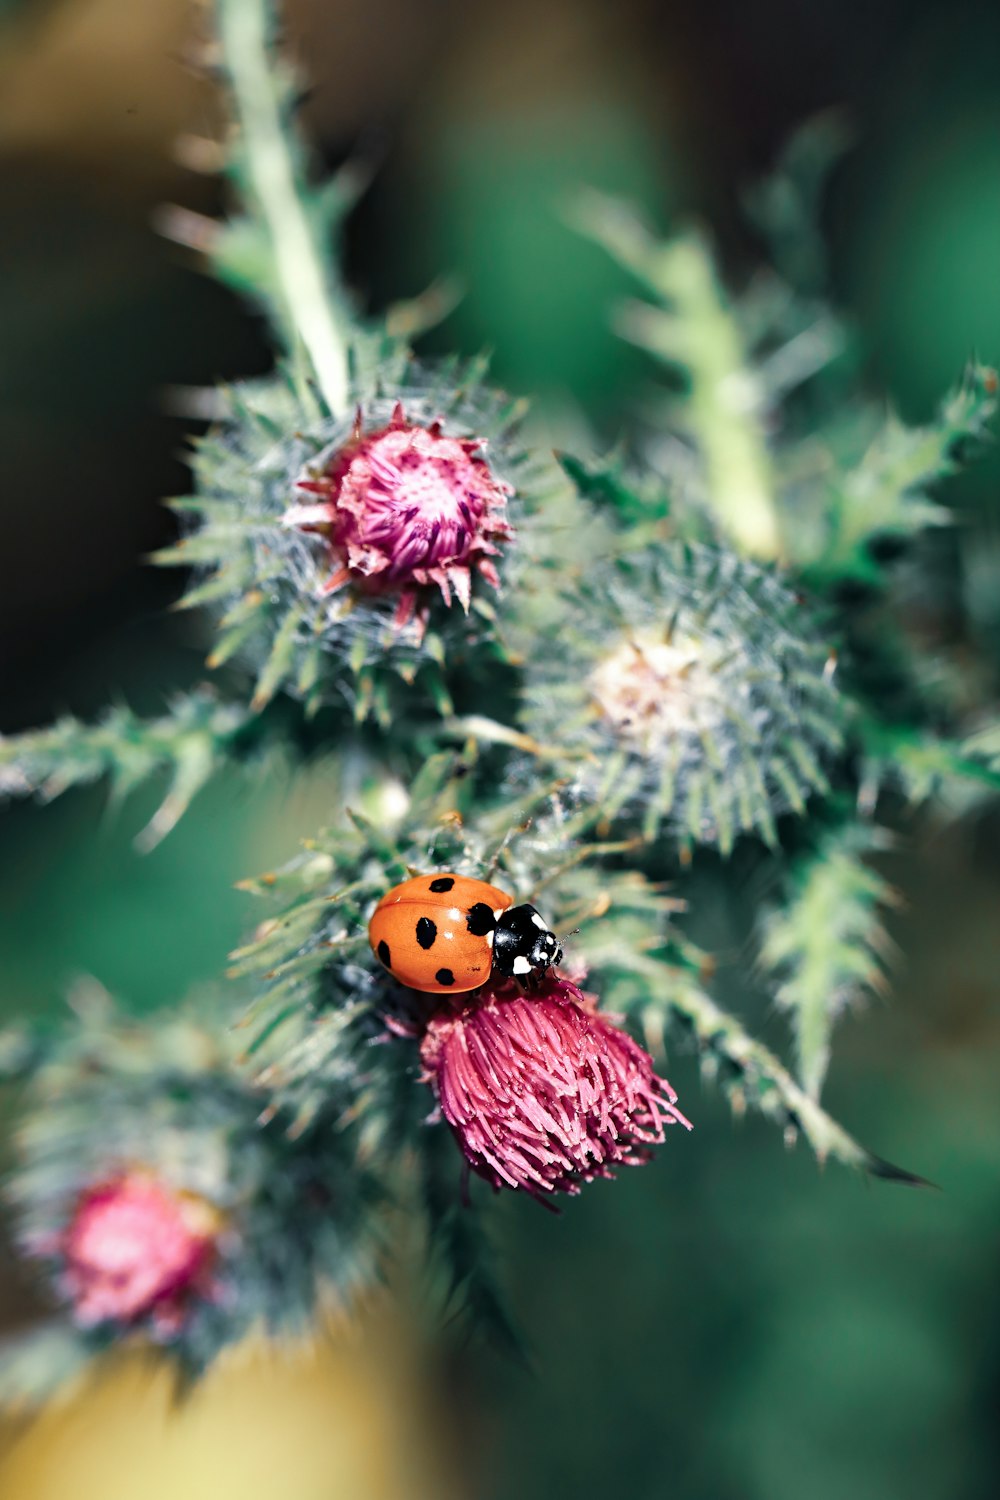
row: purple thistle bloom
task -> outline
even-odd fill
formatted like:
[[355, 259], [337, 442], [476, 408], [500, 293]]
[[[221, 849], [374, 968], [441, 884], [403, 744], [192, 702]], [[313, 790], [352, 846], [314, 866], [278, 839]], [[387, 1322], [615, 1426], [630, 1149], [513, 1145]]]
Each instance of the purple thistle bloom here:
[[511, 982], [491, 983], [467, 1002], [439, 1011], [428, 1021], [420, 1050], [425, 1074], [470, 1166], [495, 1187], [521, 1188], [537, 1198], [557, 1192], [578, 1193], [581, 1183], [614, 1175], [615, 1167], [647, 1162], [651, 1146], [662, 1142], [667, 1124], [691, 1126], [676, 1107], [676, 1093], [655, 1071], [651, 1057], [626, 1032], [598, 1012], [593, 1001], [568, 980], [549, 975], [529, 994]]
[[414, 620], [421, 633], [426, 624], [429, 588], [437, 588], [447, 606], [455, 596], [468, 612], [474, 570], [496, 589], [500, 580], [492, 559], [512, 533], [505, 514], [511, 487], [495, 477], [482, 455], [480, 439], [444, 436], [439, 421], [426, 426], [410, 424], [399, 402], [387, 427], [364, 434], [359, 411], [353, 438], [328, 458], [324, 472], [300, 481], [298, 488], [316, 497], [314, 501], [289, 508], [285, 523], [327, 533], [334, 569], [323, 590], [330, 594], [352, 583], [368, 594], [397, 594], [396, 629]]
[[148, 1317], [154, 1337], [170, 1338], [182, 1327], [191, 1297], [214, 1295], [210, 1274], [221, 1224], [218, 1213], [205, 1201], [190, 1194], [175, 1191], [144, 1171], [131, 1170], [85, 1189], [78, 1200], [73, 1218], [56, 1245], [39, 1247], [39, 1253], [54, 1253], [62, 1263], [62, 1284], [77, 1323], [84, 1327], [111, 1321], [127, 1325]]

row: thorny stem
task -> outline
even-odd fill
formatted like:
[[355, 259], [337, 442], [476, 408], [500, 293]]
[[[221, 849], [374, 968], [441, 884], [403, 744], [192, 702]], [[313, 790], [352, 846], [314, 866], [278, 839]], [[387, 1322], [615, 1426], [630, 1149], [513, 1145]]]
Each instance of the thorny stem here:
[[266, 222], [271, 238], [279, 282], [293, 328], [309, 356], [321, 390], [333, 414], [345, 411], [350, 390], [346, 345], [336, 312], [336, 298], [325, 271], [323, 253], [304, 207], [284, 127], [268, 39], [271, 16], [268, 0], [217, 0], [219, 32], [244, 141], [248, 185]]
[[657, 281], [677, 310], [657, 316], [644, 309], [641, 330], [626, 316], [628, 334], [668, 359], [681, 355], [690, 376], [689, 412], [692, 432], [704, 458], [709, 503], [721, 528], [742, 552], [768, 562], [782, 552], [770, 459], [760, 423], [758, 385], [748, 368], [736, 322], [722, 302], [708, 255], [698, 236], [690, 235], [658, 250]]
[[704, 462], [708, 504], [721, 530], [739, 551], [765, 562], [781, 558], [783, 550], [773, 472], [762, 422], [761, 384], [749, 367], [738, 324], [720, 293], [707, 246], [694, 231], [665, 245], [659, 244], [625, 204], [602, 194], [588, 191], [578, 202], [572, 218], [583, 230], [646, 283], [661, 305], [633, 303], [622, 309], [619, 332], [667, 363], [685, 368], [691, 384], [685, 407], [692, 435]]

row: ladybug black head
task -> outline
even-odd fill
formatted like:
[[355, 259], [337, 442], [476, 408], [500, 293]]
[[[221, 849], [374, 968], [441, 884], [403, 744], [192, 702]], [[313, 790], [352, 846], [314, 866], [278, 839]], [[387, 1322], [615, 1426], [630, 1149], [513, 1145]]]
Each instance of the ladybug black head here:
[[556, 936], [546, 928], [543, 921], [533, 906], [526, 904], [506, 909], [497, 921], [493, 937], [493, 969], [503, 976], [524, 980], [530, 975], [539, 975], [562, 960], [562, 949]]

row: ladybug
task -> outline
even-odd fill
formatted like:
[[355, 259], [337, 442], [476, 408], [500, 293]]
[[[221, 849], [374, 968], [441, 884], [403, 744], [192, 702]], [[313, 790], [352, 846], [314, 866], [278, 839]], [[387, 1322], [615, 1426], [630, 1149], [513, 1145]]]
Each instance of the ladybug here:
[[485, 983], [493, 972], [522, 981], [540, 974], [562, 960], [562, 948], [532, 905], [514, 905], [511, 895], [481, 880], [450, 873], [415, 876], [390, 889], [380, 900], [369, 922], [369, 941], [379, 961], [402, 984], [425, 993], [469, 992]]

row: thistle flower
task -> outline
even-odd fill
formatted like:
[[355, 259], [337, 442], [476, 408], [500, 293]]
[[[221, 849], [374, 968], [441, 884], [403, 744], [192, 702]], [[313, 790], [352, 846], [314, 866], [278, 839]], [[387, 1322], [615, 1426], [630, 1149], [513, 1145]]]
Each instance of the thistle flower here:
[[497, 589], [501, 580], [491, 559], [512, 533], [506, 519], [507, 499], [513, 488], [493, 475], [481, 453], [481, 439], [445, 436], [439, 419], [424, 427], [408, 422], [402, 402], [396, 402], [389, 425], [366, 434], [360, 408], [350, 441], [326, 451], [307, 471], [315, 476], [299, 480], [298, 489], [320, 497], [315, 503], [292, 506], [283, 517], [284, 524], [326, 532], [335, 569], [321, 591], [329, 595], [352, 583], [363, 592], [397, 597], [393, 627], [401, 631], [414, 617], [421, 635], [427, 624], [427, 588], [436, 586], [446, 606], [451, 606], [453, 592], [467, 614], [470, 605], [473, 569]]
[[495, 1187], [520, 1188], [534, 1196], [579, 1192], [581, 1183], [614, 1175], [614, 1168], [648, 1161], [651, 1147], [663, 1141], [667, 1124], [691, 1125], [676, 1107], [676, 1093], [655, 1071], [651, 1057], [611, 1020], [596, 1010], [594, 1001], [568, 980], [549, 975], [529, 996], [512, 983], [489, 984], [470, 1001], [440, 1010], [428, 1021], [421, 1046], [424, 1080], [429, 1082], [470, 1166]]
[[168, 1345], [185, 1370], [199, 1372], [256, 1326], [275, 1336], [299, 1335], [331, 1304], [346, 1303], [374, 1275], [379, 1191], [367, 1167], [355, 1159], [356, 1141], [333, 1121], [343, 1109], [335, 1105], [321, 1128], [290, 1141], [283, 1120], [262, 1123], [268, 1100], [235, 1069], [225, 1028], [172, 1018], [144, 1026], [116, 1024], [105, 997], [40, 1068], [19, 1137], [19, 1164], [8, 1185], [22, 1250], [46, 1275], [56, 1295], [66, 1304], [86, 1354], [105, 1346], [109, 1336], [136, 1333]]
[[569, 600], [558, 656], [535, 652], [526, 664], [525, 727], [533, 738], [566, 754], [566, 768], [585, 799], [605, 818], [637, 817], [648, 839], [664, 825], [683, 841], [716, 844], [726, 854], [738, 832], [756, 832], [775, 843], [775, 817], [789, 810], [804, 812], [808, 795], [829, 790], [823, 764], [842, 743], [840, 699], [832, 681], [833, 656], [801, 602], [773, 573], [723, 548], [677, 543], [622, 562], [598, 585]]
[[195, 1295], [212, 1296], [210, 1272], [222, 1219], [212, 1205], [192, 1194], [175, 1192], [166, 1182], [143, 1170], [132, 1170], [84, 1189], [58, 1250], [65, 1266], [62, 1281], [76, 1320], [83, 1327], [111, 1321], [126, 1325], [148, 1315], [155, 1334], [166, 1338], [176, 1333], [184, 1323], [186, 1306]]
[[483, 368], [452, 369], [438, 377], [396, 357], [355, 393], [357, 415], [339, 418], [311, 406], [288, 374], [232, 390], [221, 426], [198, 445], [193, 461], [198, 493], [173, 503], [188, 523], [181, 542], [156, 554], [161, 564], [192, 564], [197, 571], [183, 604], [209, 606], [217, 617], [219, 637], [207, 661], [213, 668], [235, 659], [257, 675], [252, 702], [259, 708], [280, 690], [304, 699], [310, 710], [347, 695], [359, 720], [371, 712], [388, 724], [393, 676], [410, 685], [423, 670], [429, 695], [447, 709], [446, 663], [458, 644], [463, 653], [487, 632], [488, 594], [477, 602], [477, 580], [493, 591], [501, 584], [500, 554], [514, 536], [509, 512], [517, 489], [521, 519], [526, 495], [546, 482], [513, 440], [522, 405], [478, 384]]

